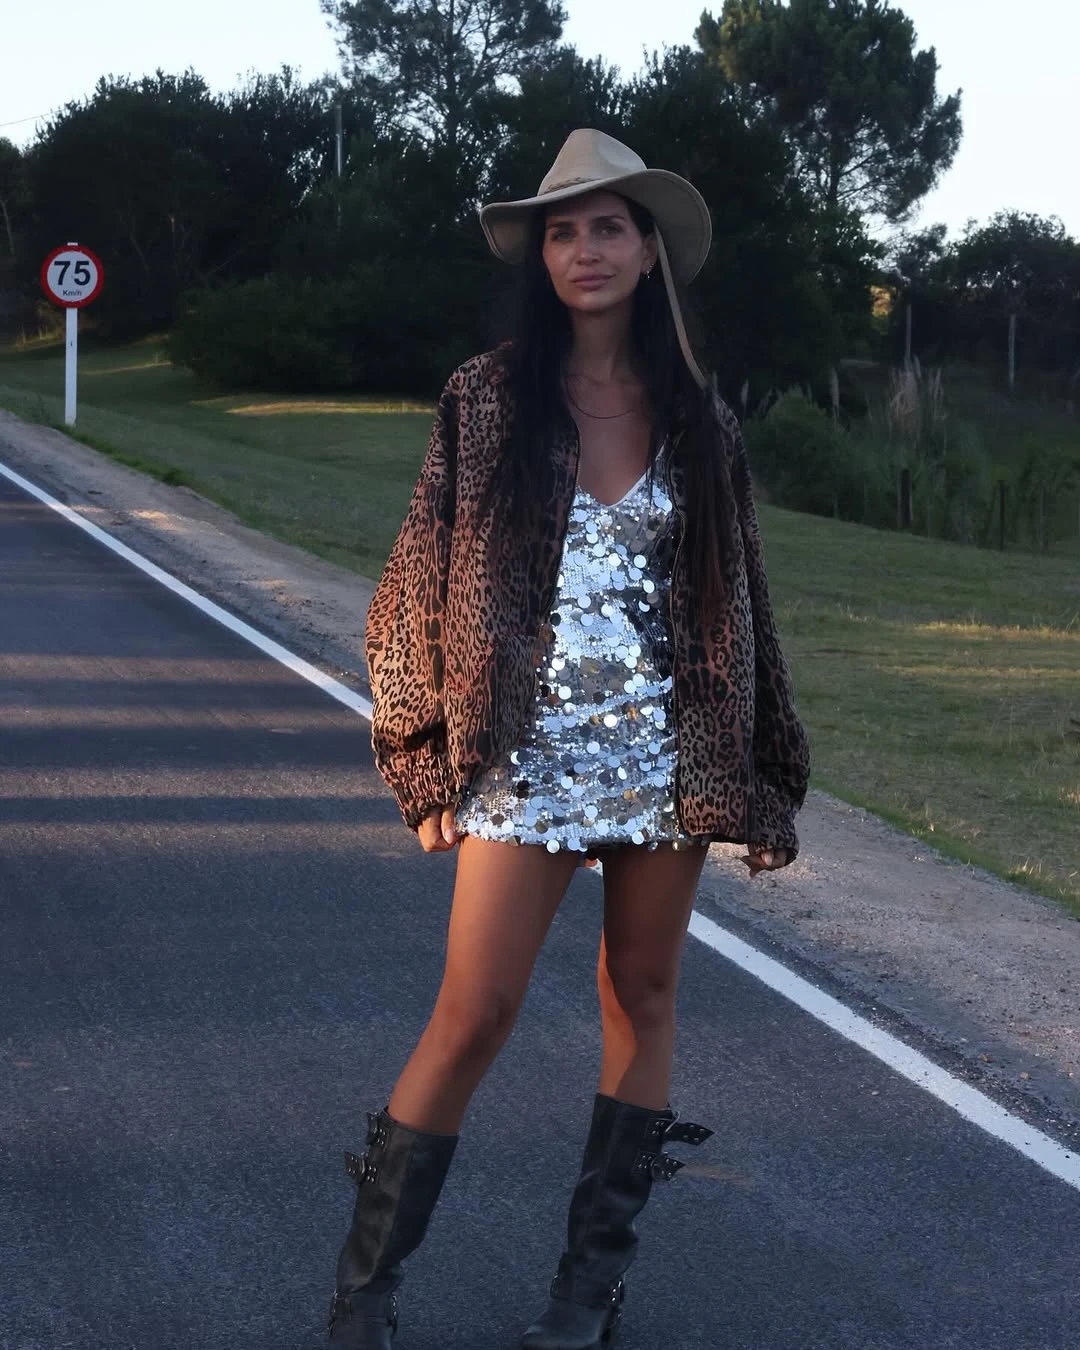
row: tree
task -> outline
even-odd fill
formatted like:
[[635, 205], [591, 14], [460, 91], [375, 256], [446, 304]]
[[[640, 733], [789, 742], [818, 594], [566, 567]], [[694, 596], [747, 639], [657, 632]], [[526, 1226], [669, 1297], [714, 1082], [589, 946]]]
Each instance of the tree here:
[[916, 33], [911, 20], [882, 0], [726, 0], [719, 20], [704, 12], [696, 37], [704, 53], [777, 120], [796, 149], [803, 178], [821, 204], [831, 211], [844, 207], [899, 222], [951, 164], [961, 139], [960, 91], [940, 100], [936, 89], [938, 66], [935, 50], [915, 51]]
[[0, 219], [3, 225], [3, 236], [9, 258], [14, 258], [16, 253], [14, 222], [16, 211], [16, 200], [19, 195], [22, 181], [23, 160], [19, 149], [8, 139], [0, 137]]
[[[706, 353], [729, 397], [736, 398], [748, 377], [752, 405], [768, 388], [801, 381], [824, 382], [832, 365], [845, 351], [844, 323], [830, 296], [841, 288], [828, 275], [821, 218], [794, 174], [792, 153], [773, 123], [748, 104], [741, 91], [699, 52], [683, 46], [653, 58], [627, 88], [620, 107], [626, 139], [646, 160], [684, 175], [698, 187], [710, 208], [714, 230], [712, 252], [690, 296], [703, 315], [709, 340]], [[868, 311], [867, 290], [863, 286], [858, 302]]]
[[512, 200], [533, 196], [572, 127], [590, 127], [625, 139], [623, 120], [626, 91], [617, 70], [598, 59], [584, 60], [573, 47], [562, 46], [543, 62], [537, 62], [520, 76], [517, 89], [492, 90], [477, 103], [475, 122], [487, 149], [477, 196], [487, 200]]
[[1017, 211], [1001, 211], [981, 228], [970, 222], [961, 238], [954, 246], [943, 265], [967, 334], [1001, 351], [1005, 321], [1015, 330], [1018, 323], [1029, 366], [1071, 371], [1080, 357], [1080, 244], [1069, 236], [1060, 220]]
[[321, 86], [301, 86], [287, 70], [275, 76], [258, 76], [228, 97], [215, 96], [196, 73], [99, 81], [91, 98], [69, 104], [47, 124], [24, 159], [32, 208], [32, 254], [39, 258], [58, 241], [77, 239], [98, 251], [108, 271], [108, 284], [93, 311], [102, 331], [126, 336], [170, 325], [187, 290], [222, 280], [257, 275], [271, 267], [282, 231], [331, 160], [327, 93]]
[[566, 18], [560, 0], [321, 0], [322, 9], [337, 32], [339, 48], [348, 74], [362, 98], [376, 106], [388, 126], [418, 129], [425, 138], [443, 142], [455, 153], [472, 150], [468, 133], [474, 107], [480, 97], [509, 80], [515, 80], [553, 52]]

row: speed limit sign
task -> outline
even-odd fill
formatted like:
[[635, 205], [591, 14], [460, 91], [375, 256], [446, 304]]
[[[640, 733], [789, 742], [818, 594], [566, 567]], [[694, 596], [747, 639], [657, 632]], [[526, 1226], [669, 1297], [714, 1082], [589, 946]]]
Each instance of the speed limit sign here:
[[54, 250], [46, 259], [41, 268], [41, 281], [46, 294], [56, 303], [66, 308], [81, 308], [91, 303], [101, 291], [104, 281], [104, 270], [100, 261], [90, 250], [75, 244], [69, 244]]
[[70, 426], [76, 422], [78, 324], [78, 310], [88, 305], [100, 294], [104, 281], [104, 270], [100, 261], [92, 251], [75, 243], [69, 243], [52, 251], [41, 266], [41, 282], [47, 296], [55, 303], [66, 308], [65, 411], [65, 423]]

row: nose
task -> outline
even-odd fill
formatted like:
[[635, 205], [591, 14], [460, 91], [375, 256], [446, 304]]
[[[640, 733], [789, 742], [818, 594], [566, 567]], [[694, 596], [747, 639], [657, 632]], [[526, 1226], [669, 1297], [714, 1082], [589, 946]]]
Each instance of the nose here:
[[599, 250], [596, 241], [588, 231], [582, 233], [578, 240], [577, 261], [582, 263], [596, 261], [599, 256]]

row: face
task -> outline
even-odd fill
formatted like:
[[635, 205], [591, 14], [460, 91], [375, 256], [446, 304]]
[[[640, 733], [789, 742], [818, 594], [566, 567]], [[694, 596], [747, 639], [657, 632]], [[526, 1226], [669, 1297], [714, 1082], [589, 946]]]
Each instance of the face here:
[[655, 235], [641, 236], [626, 202], [614, 193], [596, 192], [550, 207], [546, 219], [542, 256], [558, 298], [571, 310], [586, 313], [601, 313], [624, 304], [632, 296], [644, 272], [655, 266], [657, 254]]

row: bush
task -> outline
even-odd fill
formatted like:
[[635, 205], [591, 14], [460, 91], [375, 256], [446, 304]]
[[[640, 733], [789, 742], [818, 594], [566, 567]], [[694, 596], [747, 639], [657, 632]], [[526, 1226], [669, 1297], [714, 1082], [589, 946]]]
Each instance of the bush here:
[[876, 401], [854, 434], [865, 483], [864, 523], [885, 528], [897, 526], [900, 477], [904, 471], [910, 476], [913, 528], [925, 534], [966, 543], [980, 542], [985, 538], [992, 507], [992, 478], [990, 466], [977, 426], [955, 415], [950, 407], [941, 370], [925, 370], [916, 359], [911, 366], [891, 370], [884, 397]]
[[268, 278], [201, 293], [193, 299], [186, 315], [168, 337], [169, 357], [177, 364], [186, 365], [216, 387], [285, 390], [314, 390], [347, 387], [358, 378], [354, 355], [341, 340], [341, 293], [326, 284], [277, 278]]
[[190, 298], [187, 312], [167, 340], [170, 360], [189, 367], [216, 388], [301, 392], [337, 390], [429, 395], [440, 388], [452, 369], [470, 354], [469, 335], [452, 333], [442, 295], [433, 287], [406, 292], [398, 269], [355, 267], [341, 282], [280, 275], [200, 293]]
[[765, 414], [748, 421], [744, 431], [753, 469], [772, 501], [779, 505], [815, 514], [854, 519], [861, 517], [863, 496], [861, 476], [853, 444], [841, 424], [800, 390], [792, 389], [778, 397]]

